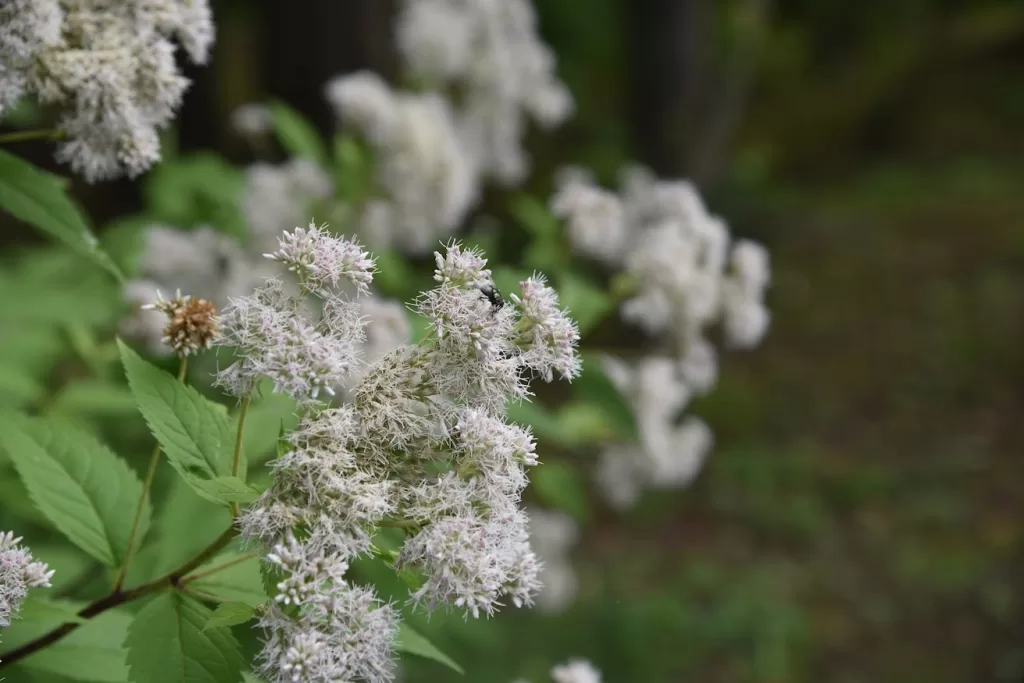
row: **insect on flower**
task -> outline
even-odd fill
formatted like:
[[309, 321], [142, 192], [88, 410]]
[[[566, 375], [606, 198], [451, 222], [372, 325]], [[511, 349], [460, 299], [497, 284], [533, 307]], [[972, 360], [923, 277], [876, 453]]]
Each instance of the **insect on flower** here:
[[504, 299], [499, 289], [492, 285], [485, 284], [480, 286], [479, 288], [481, 292], [490, 302], [495, 310], [503, 308], [505, 304]]

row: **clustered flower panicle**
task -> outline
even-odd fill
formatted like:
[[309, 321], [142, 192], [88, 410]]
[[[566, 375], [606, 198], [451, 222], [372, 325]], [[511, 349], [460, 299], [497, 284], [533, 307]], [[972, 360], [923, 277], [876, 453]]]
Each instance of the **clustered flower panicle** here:
[[13, 532], [0, 533], [0, 629], [10, 625], [12, 617], [16, 616], [30, 589], [36, 587], [49, 587], [54, 571], [49, 569], [46, 564], [35, 560], [28, 549], [20, 545], [22, 538], [14, 536]]
[[573, 111], [573, 100], [568, 88], [555, 77], [555, 53], [538, 37], [536, 11], [528, 0], [403, 0], [397, 22], [397, 44], [406, 66], [413, 76], [440, 91], [459, 91], [452, 98], [455, 108], [455, 123], [467, 154], [478, 172], [506, 184], [521, 182], [529, 168], [529, 158], [521, 146], [527, 120], [531, 119], [547, 129], [563, 122]]
[[[261, 673], [271, 682], [348, 680], [387, 681], [392, 677], [391, 647], [399, 619], [397, 609], [346, 578], [351, 559], [374, 551], [373, 534], [380, 525], [403, 527], [408, 537], [393, 559], [396, 568], [419, 572], [424, 580], [411, 599], [429, 609], [445, 604], [474, 617], [491, 614], [506, 600], [518, 606], [531, 604], [538, 589], [540, 564], [529, 545], [528, 520], [518, 501], [527, 483], [526, 468], [538, 464], [532, 433], [503, 419], [506, 401], [527, 396], [526, 370], [548, 378], [556, 372], [570, 378], [578, 372], [573, 324], [559, 307], [555, 293], [536, 277], [524, 282], [516, 304], [496, 309], [481, 290], [493, 284], [483, 255], [453, 243], [436, 256], [435, 287], [416, 300], [415, 309], [431, 321], [433, 333], [417, 345], [400, 347], [377, 358], [365, 371], [357, 368], [355, 354], [364, 324], [359, 303], [334, 287], [344, 278], [359, 291], [370, 285], [373, 261], [353, 243], [314, 226], [285, 234], [269, 258], [285, 263], [298, 277], [301, 288], [321, 300], [322, 317], [315, 319], [273, 279], [249, 296], [234, 300], [223, 315], [224, 343], [238, 349], [238, 360], [219, 374], [220, 384], [243, 396], [264, 376], [307, 408], [298, 426], [286, 438], [287, 447], [273, 464], [274, 484], [239, 518], [243, 537], [264, 549], [266, 560], [280, 576], [275, 604], [260, 621], [268, 634], [261, 658]], [[348, 376], [352, 402], [338, 407], [325, 406], [323, 393]]]
[[179, 289], [172, 299], [166, 301], [158, 291], [155, 303], [143, 305], [142, 309], [159, 311], [164, 314], [167, 320], [161, 341], [177, 355], [183, 357], [209, 348], [220, 336], [219, 323], [215, 306], [207, 300], [186, 295], [184, 297]]
[[650, 333], [667, 336], [673, 349], [663, 355], [650, 355], [631, 362], [606, 357], [605, 370], [621, 392], [631, 400], [641, 436], [639, 448], [621, 444], [610, 445], [601, 455], [597, 475], [599, 485], [610, 502], [622, 508], [634, 504], [644, 486], [679, 488], [694, 478], [713, 443], [711, 431], [702, 421], [690, 415], [678, 424], [677, 417], [692, 397], [711, 391], [717, 380], [717, 352], [707, 335], [710, 328], [720, 324], [727, 345], [744, 349], [758, 344], [768, 329], [769, 314], [763, 300], [770, 278], [769, 257], [764, 247], [748, 240], [731, 241], [725, 222], [708, 212], [694, 186], [684, 181], [657, 181], [646, 170], [633, 168], [624, 173], [622, 192], [617, 194], [599, 187], [584, 170], [566, 168], [551, 203], [551, 212], [565, 220], [570, 243], [575, 250], [620, 270], [634, 286], [632, 294], [621, 306], [622, 316]]
[[209, 0], [8, 0], [0, 10], [0, 112], [28, 93], [44, 104], [56, 104], [62, 113], [57, 127], [65, 139], [58, 145], [57, 158], [91, 182], [141, 174], [160, 159], [159, 130], [169, 124], [190, 82], [180, 74], [175, 59], [176, 39], [193, 63], [203, 64], [209, 55], [214, 33]]

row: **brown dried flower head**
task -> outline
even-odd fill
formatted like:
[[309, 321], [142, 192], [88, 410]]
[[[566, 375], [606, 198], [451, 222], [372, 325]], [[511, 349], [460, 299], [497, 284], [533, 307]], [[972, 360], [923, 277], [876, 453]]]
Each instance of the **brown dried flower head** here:
[[159, 293], [157, 301], [144, 307], [161, 311], [170, 319], [164, 330], [163, 342], [169, 346], [178, 356], [186, 356], [208, 348], [220, 335], [219, 323], [216, 308], [212, 303], [204, 299], [181, 294], [180, 289], [172, 299], [166, 301]]

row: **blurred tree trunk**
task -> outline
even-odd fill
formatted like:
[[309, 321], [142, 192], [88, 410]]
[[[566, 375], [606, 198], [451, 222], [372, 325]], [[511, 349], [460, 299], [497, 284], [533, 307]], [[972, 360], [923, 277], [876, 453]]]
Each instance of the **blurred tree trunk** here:
[[387, 77], [393, 75], [395, 61], [392, 55], [391, 26], [393, 3], [389, 0], [266, 0], [263, 24], [266, 61], [263, 66], [267, 77], [267, 89], [271, 95], [285, 101], [311, 118], [322, 131], [332, 130], [334, 118], [323, 96], [323, 87], [333, 76], [362, 69], [371, 69]]
[[688, 172], [688, 144], [697, 114], [697, 104], [700, 100], [707, 60], [707, 39], [710, 33], [712, 8], [708, 0], [626, 0], [629, 92], [629, 121], [635, 150], [639, 160], [662, 176], [682, 176]]

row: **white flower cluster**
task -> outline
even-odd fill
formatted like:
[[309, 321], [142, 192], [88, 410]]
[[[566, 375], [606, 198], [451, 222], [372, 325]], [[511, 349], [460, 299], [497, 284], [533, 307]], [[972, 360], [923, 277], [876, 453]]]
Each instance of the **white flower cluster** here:
[[570, 243], [579, 252], [623, 271], [634, 287], [632, 295], [621, 305], [622, 316], [654, 334], [665, 334], [672, 342], [672, 356], [647, 356], [631, 364], [612, 358], [606, 359], [605, 369], [617, 386], [632, 402], [641, 437], [639, 446], [613, 445], [601, 455], [597, 481], [610, 501], [621, 508], [633, 504], [644, 486], [682, 487], [695, 476], [712, 445], [712, 433], [702, 421], [690, 416], [678, 425], [675, 421], [692, 396], [709, 392], [718, 380], [717, 353], [707, 334], [710, 327], [721, 325], [727, 345], [744, 349], [757, 345], [767, 331], [770, 315], [762, 300], [770, 279], [768, 252], [760, 245], [744, 239], [731, 244], [726, 224], [708, 212], [694, 187], [685, 181], [658, 181], [642, 168], [627, 171], [620, 194], [598, 187], [584, 171], [567, 168], [551, 201], [551, 212], [565, 220]]
[[615, 195], [593, 184], [586, 174], [575, 170], [564, 173], [559, 190], [550, 202], [553, 214], [565, 219], [571, 244], [582, 253], [615, 266], [622, 266], [636, 281], [636, 294], [622, 305], [622, 314], [652, 333], [671, 333], [678, 343], [681, 355], [693, 354], [692, 364], [705, 364], [709, 358], [709, 348], [703, 337], [707, 328], [721, 321], [730, 345], [744, 348], [758, 345], [768, 328], [769, 314], [762, 301], [770, 276], [767, 250], [752, 241], [739, 240], [730, 247], [730, 236], [724, 221], [708, 212], [695, 188], [687, 181], [658, 181], [641, 169], [631, 169], [626, 175], [622, 195]]
[[555, 56], [537, 34], [535, 10], [529, 0], [404, 0], [398, 17], [397, 42], [408, 71], [429, 87], [457, 92], [453, 97], [459, 134], [478, 171], [508, 184], [521, 182], [528, 170], [529, 160], [521, 145], [528, 117], [547, 129], [560, 124], [572, 113], [573, 101], [570, 93], [555, 75]]
[[578, 580], [569, 557], [569, 550], [578, 541], [579, 529], [574, 519], [559, 511], [532, 508], [528, 510], [530, 528], [530, 543], [543, 565], [539, 578], [542, 587], [536, 598], [536, 604], [539, 609], [549, 613], [558, 613], [567, 608], [575, 598], [578, 590]]
[[478, 175], [459, 138], [449, 103], [434, 92], [421, 94], [393, 91], [380, 77], [370, 72], [359, 72], [334, 79], [326, 87], [326, 96], [341, 121], [362, 133], [375, 151], [377, 182], [384, 198], [370, 204], [366, 211], [364, 235], [374, 246], [397, 245], [410, 252], [424, 252], [439, 239], [455, 232], [476, 200], [479, 192]]
[[36, 587], [49, 587], [54, 571], [49, 569], [45, 563], [35, 561], [28, 549], [20, 545], [21, 538], [14, 536], [13, 532], [0, 533], [0, 629], [9, 626], [13, 617], [17, 614], [30, 589]]
[[645, 487], [658, 488], [676, 488], [685, 486], [695, 477], [713, 445], [713, 436], [708, 426], [697, 417], [690, 415], [677, 424], [676, 419], [695, 392], [675, 360], [663, 356], [645, 356], [632, 365], [611, 356], [603, 359], [604, 369], [621, 393], [629, 399], [638, 425], [640, 444], [613, 444], [601, 452], [597, 473], [597, 482], [606, 499], [615, 507], [626, 508], [634, 504]]
[[261, 674], [274, 683], [289, 681], [391, 680], [391, 645], [397, 626], [397, 612], [345, 578], [349, 560], [370, 550], [377, 525], [404, 528], [408, 537], [395, 558], [396, 567], [421, 571], [425, 581], [412, 597], [427, 606], [450, 605], [475, 615], [492, 613], [505, 596], [518, 605], [529, 604], [537, 588], [538, 563], [528, 544], [527, 519], [517, 503], [527, 483], [525, 468], [537, 463], [531, 433], [502, 419], [506, 400], [528, 396], [526, 369], [543, 376], [563, 369], [570, 377], [578, 371], [574, 338], [565, 345], [551, 342], [573, 336], [574, 324], [558, 309], [553, 290], [539, 289], [515, 301], [532, 301], [533, 318], [510, 306], [495, 308], [479, 289], [491, 281], [483, 257], [450, 244], [445, 256], [437, 254], [436, 288], [422, 295], [416, 307], [433, 322], [434, 335], [415, 346], [404, 346], [376, 360], [355, 384], [352, 404], [328, 409], [318, 399], [354, 368], [357, 342], [363, 335], [360, 308], [321, 274], [334, 273], [358, 287], [367, 286], [372, 262], [354, 245], [314, 228], [285, 235], [272, 257], [294, 268], [302, 287], [322, 299], [323, 317], [314, 321], [272, 280], [250, 296], [234, 300], [221, 320], [227, 342], [239, 349], [239, 361], [219, 373], [218, 383], [243, 396], [264, 376], [306, 406], [305, 417], [287, 438], [288, 448], [273, 464], [275, 482], [240, 518], [243, 537], [260, 545], [281, 576], [276, 604], [261, 623], [270, 633], [261, 657]]
[[127, 175], [134, 178], [160, 159], [159, 130], [170, 123], [190, 82], [180, 74], [175, 59], [175, 38], [193, 62], [204, 63], [208, 57], [214, 32], [209, 0], [7, 0], [0, 8], [0, 111], [30, 92], [45, 104], [56, 104], [62, 112], [58, 127], [65, 139], [59, 146], [56, 157], [91, 182]]

